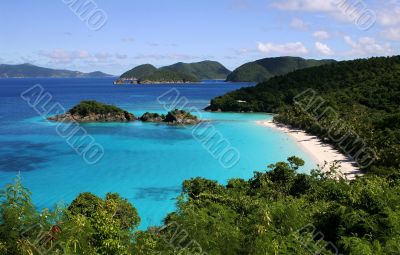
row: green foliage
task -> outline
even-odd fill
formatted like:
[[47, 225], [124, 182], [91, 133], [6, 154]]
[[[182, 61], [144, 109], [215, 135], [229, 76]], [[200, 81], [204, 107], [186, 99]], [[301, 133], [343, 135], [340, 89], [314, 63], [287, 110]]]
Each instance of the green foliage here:
[[161, 69], [156, 71], [150, 75], [145, 76], [141, 78], [141, 82], [192, 82], [198, 82], [200, 81], [196, 77], [189, 74], [182, 73], [168, 70], [161, 70]]
[[112, 105], [108, 105], [95, 101], [82, 101], [77, 105], [75, 106], [67, 112], [74, 114], [78, 114], [84, 116], [91, 114], [109, 114], [109, 113], [113, 114], [120, 113], [124, 114], [127, 112], [122, 109]]
[[108, 193], [104, 200], [90, 193], [81, 193], [67, 209], [57, 206], [52, 212], [46, 209], [39, 213], [33, 207], [28, 190], [22, 186], [20, 179], [1, 192], [0, 251], [4, 254], [24, 254], [37, 255], [45, 253], [50, 255], [57, 254], [105, 254], [109, 255], [132, 254], [150, 255], [163, 254], [167, 255], [180, 254], [186, 255], [259, 254], [291, 254], [295, 255], [322, 254], [400, 254], [400, 178], [396, 177], [365, 176], [350, 182], [344, 179], [333, 179], [331, 174], [313, 170], [310, 175], [296, 172], [305, 164], [301, 158], [290, 157], [287, 161], [269, 165], [266, 170], [255, 172], [251, 180], [235, 179], [229, 180], [226, 186], [213, 181], [201, 178], [195, 178], [184, 182], [182, 195], [177, 199], [177, 210], [166, 217], [164, 226], [152, 227], [145, 231], [136, 231], [139, 221], [139, 216], [132, 205], [117, 194]]
[[122, 78], [129, 78], [144, 79], [142, 78], [152, 75], [156, 70], [157, 72], [157, 68], [152, 65], [148, 64], [144, 64], [136, 67], [124, 73], [119, 77]]
[[[332, 138], [340, 138], [350, 134], [342, 143], [351, 146], [354, 141], [358, 141], [358, 144], [354, 144], [354, 149], [359, 150], [364, 142], [366, 148], [370, 148], [374, 151], [376, 160], [366, 168], [367, 172], [383, 175], [396, 174], [400, 168], [400, 119], [399, 111], [400, 85], [400, 56], [396, 57], [384, 57], [340, 62], [296, 71], [283, 76], [273, 78], [254, 87], [244, 88], [213, 99], [208, 110], [280, 113], [275, 118], [276, 122], [284, 123], [316, 135], [327, 141], [331, 140], [336, 147], [346, 153], [346, 148], [334, 143]], [[311, 88], [324, 102], [323, 106], [316, 109], [318, 104], [308, 111], [295, 105], [293, 98]], [[333, 111], [317, 121], [316, 116], [324, 114], [329, 106]], [[303, 98], [306, 103], [313, 98]]]
[[400, 246], [396, 241], [399, 236], [400, 226], [399, 221], [400, 209], [397, 205], [400, 201], [400, 181], [386, 178], [370, 176], [348, 182], [343, 179], [335, 180], [328, 175], [314, 170], [311, 175], [300, 174], [296, 172], [304, 163], [300, 158], [292, 157], [286, 162], [279, 162], [268, 167], [268, 171], [255, 173], [254, 177], [248, 181], [237, 179], [230, 180], [225, 187], [215, 182], [200, 178], [185, 181], [183, 187], [184, 194], [178, 205], [178, 210], [166, 218], [165, 226], [157, 230], [149, 230], [146, 234], [157, 233], [148, 239], [154, 248], [162, 254], [172, 254], [173, 246], [176, 253], [187, 249], [205, 252], [209, 254], [333, 254], [337, 251], [343, 254], [397, 254]]
[[230, 72], [230, 71], [221, 64], [217, 62], [213, 61], [203, 61], [196, 63], [178, 63], [168, 66], [163, 67], [158, 69], [152, 65], [148, 64], [138, 66], [122, 74], [120, 78], [130, 79], [135, 78], [143, 82], [149, 81], [154, 82], [198, 82], [204, 79], [225, 79]]
[[296, 57], [277, 57], [275, 58], [267, 58], [244, 64], [235, 70], [227, 77], [227, 81], [238, 82], [262, 82], [267, 80], [275, 76], [286, 74], [296, 70], [317, 66], [325, 64], [334, 63], [334, 60], [307, 60], [302, 58]]
[[126, 229], [132, 229], [137, 227], [140, 223], [140, 219], [135, 208], [125, 199], [121, 198], [117, 193], [107, 193], [105, 201], [91, 193], [81, 193], [71, 204], [68, 208], [72, 215], [82, 215], [88, 218], [92, 218], [94, 214], [102, 210], [107, 210], [111, 212], [114, 218], [120, 221], [121, 228]]
[[230, 71], [218, 62], [212, 61], [203, 61], [196, 63], [182, 63], [182, 62], [171, 65], [170, 66], [162, 67], [161, 70], [167, 70], [190, 75], [195, 77], [199, 80], [212, 79], [225, 79], [230, 73]]

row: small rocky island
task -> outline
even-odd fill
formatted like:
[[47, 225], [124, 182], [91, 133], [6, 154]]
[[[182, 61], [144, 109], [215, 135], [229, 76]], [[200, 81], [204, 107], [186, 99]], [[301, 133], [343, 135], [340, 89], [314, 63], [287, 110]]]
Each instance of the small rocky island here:
[[53, 116], [47, 119], [51, 121], [62, 122], [99, 122], [126, 122], [135, 121], [136, 117], [132, 114], [124, 110], [113, 105], [108, 105], [95, 101], [82, 101], [77, 105], [64, 114]]
[[132, 114], [124, 110], [113, 105], [107, 105], [93, 100], [91, 101], [82, 101], [67, 112], [66, 113], [54, 116], [48, 118], [49, 121], [62, 122], [78, 122], [82, 123], [99, 122], [129, 122], [139, 120], [144, 122], [159, 123], [163, 123], [171, 125], [193, 125], [201, 122], [197, 117], [185, 111], [176, 109], [165, 114], [151, 113], [148, 112], [144, 114], [139, 118], [137, 118]]
[[171, 111], [166, 115], [162, 114], [162, 115], [155, 113], [148, 113], [148, 112], [144, 114], [140, 118], [140, 120], [144, 122], [161, 123], [166, 123], [170, 125], [192, 125], [197, 124], [201, 122], [197, 117], [183, 110], [180, 110], [176, 109], [172, 111]]

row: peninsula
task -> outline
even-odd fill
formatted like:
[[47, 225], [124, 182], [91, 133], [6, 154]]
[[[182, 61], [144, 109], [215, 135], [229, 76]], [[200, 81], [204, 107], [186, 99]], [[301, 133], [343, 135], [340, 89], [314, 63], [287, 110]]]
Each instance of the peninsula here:
[[102, 72], [96, 71], [97, 72], [86, 73], [78, 71], [63, 70], [57, 69], [53, 69], [36, 66], [31, 64], [25, 63], [26, 64], [14, 65], [0, 64], [0, 78], [97, 78], [112, 77], [112, 75], [106, 74]]

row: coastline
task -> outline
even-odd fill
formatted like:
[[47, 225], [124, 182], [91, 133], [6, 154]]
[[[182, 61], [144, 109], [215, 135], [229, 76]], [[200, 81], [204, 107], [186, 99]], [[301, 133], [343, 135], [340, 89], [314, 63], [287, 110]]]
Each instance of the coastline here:
[[311, 156], [318, 166], [325, 172], [329, 171], [329, 166], [336, 162], [338, 163], [339, 168], [339, 172], [345, 176], [348, 180], [352, 180], [359, 176], [363, 175], [356, 163], [341, 153], [332, 146], [321, 141], [318, 137], [308, 134], [304, 131], [297, 129], [291, 128], [287, 126], [275, 123], [271, 120], [264, 121], [257, 121], [257, 124], [286, 133], [292, 140], [296, 142], [299, 147], [304, 151]]

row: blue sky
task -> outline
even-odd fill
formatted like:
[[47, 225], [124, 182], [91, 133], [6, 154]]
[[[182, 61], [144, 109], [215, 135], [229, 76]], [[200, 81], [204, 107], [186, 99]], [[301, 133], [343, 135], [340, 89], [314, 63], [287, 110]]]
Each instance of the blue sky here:
[[[126, 70], [140, 64], [149, 63], [159, 66], [180, 62], [195, 62], [207, 59], [219, 61], [231, 70], [246, 62], [261, 58], [286, 55], [320, 59], [331, 58], [341, 60], [377, 56], [399, 55], [400, 41], [400, 1], [394, 0], [379, 1], [365, 0], [355, 5], [356, 0], [185, 0], [45, 0], [38, 1], [26, 0], [5, 0], [0, 2], [0, 63], [15, 64], [26, 62], [47, 67], [87, 71], [99, 70], [113, 74], [120, 74]], [[85, 2], [90, 4], [92, 12], [81, 16], [77, 7], [81, 8]], [[99, 23], [90, 25], [88, 16], [94, 21], [99, 17]], [[104, 24], [101, 28], [94, 30], [95, 25]]]

